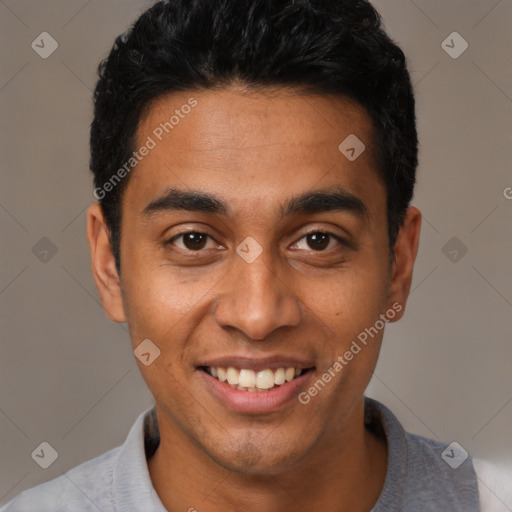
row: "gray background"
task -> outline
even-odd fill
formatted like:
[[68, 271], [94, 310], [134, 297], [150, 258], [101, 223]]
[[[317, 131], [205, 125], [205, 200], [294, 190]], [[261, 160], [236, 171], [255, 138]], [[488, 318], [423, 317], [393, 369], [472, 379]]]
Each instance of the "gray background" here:
[[[113, 324], [104, 315], [92, 278], [85, 234], [85, 209], [93, 202], [92, 181], [88, 171], [88, 140], [97, 63], [107, 54], [114, 40], [151, 2], [139, 0], [4, 0], [0, 2], [0, 116], [2, 185], [0, 189], [1, 263], [0, 286], [1, 316], [0, 402], [0, 503], [5, 503], [22, 490], [56, 477], [78, 464], [122, 443], [136, 416], [153, 402], [136, 366], [125, 325]], [[388, 405], [410, 431], [447, 442], [458, 441], [468, 452], [491, 461], [512, 473], [512, 271], [512, 202], [503, 192], [512, 185], [512, 61], [512, 0], [375, 0], [390, 34], [404, 48], [416, 90], [421, 148], [415, 204], [425, 216], [411, 294], [404, 319], [387, 327], [381, 358], [367, 393]], [[43, 440], [53, 445], [60, 457], [47, 469], [41, 469], [30, 455]], [[42, 59], [31, 47], [32, 40], [46, 30], [60, 45], [48, 59]], [[455, 30], [469, 43], [469, 48], [455, 60], [440, 45]], [[496, 490], [496, 511], [512, 509]]]

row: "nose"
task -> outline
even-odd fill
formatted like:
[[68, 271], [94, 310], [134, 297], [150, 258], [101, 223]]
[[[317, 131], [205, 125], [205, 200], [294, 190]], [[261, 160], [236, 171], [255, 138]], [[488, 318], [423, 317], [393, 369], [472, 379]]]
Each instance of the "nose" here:
[[233, 267], [222, 281], [222, 287], [215, 303], [214, 317], [219, 326], [226, 328], [233, 328], [243, 332], [248, 339], [257, 341], [266, 339], [278, 327], [289, 327], [298, 325], [301, 318], [300, 300], [293, 291], [293, 283], [286, 282], [286, 276], [283, 272], [278, 278], [276, 267], [271, 260], [270, 250], [266, 250], [255, 260], [249, 263], [237, 254], [234, 259]]

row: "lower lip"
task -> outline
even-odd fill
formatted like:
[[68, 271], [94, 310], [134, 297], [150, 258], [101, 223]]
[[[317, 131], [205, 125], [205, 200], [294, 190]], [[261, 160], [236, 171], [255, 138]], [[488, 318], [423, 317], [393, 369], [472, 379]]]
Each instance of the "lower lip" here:
[[237, 412], [253, 414], [260, 414], [273, 412], [278, 410], [294, 399], [296, 400], [302, 388], [304, 388], [307, 380], [313, 373], [312, 369], [306, 372], [306, 373], [282, 385], [275, 387], [268, 391], [257, 392], [249, 392], [236, 389], [212, 376], [203, 370], [198, 370], [203, 380], [215, 396], [227, 407]]

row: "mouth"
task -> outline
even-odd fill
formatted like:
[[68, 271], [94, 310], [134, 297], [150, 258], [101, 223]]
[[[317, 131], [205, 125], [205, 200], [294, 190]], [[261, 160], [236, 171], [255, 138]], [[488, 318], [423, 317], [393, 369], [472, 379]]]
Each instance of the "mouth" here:
[[265, 393], [283, 386], [293, 381], [314, 370], [314, 368], [281, 367], [273, 369], [267, 368], [256, 371], [248, 368], [238, 368], [231, 366], [200, 366], [199, 369], [212, 377], [236, 390], [251, 393]]

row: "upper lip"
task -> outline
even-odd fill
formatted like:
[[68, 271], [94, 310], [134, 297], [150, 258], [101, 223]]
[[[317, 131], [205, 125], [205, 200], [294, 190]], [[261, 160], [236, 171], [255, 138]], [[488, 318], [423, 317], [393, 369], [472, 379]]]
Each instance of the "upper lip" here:
[[225, 368], [232, 367], [239, 369], [250, 369], [254, 371], [260, 371], [266, 369], [288, 368], [292, 367], [296, 369], [306, 369], [313, 368], [314, 364], [310, 361], [304, 359], [277, 355], [275, 356], [261, 358], [229, 356], [207, 359], [198, 364], [198, 367], [221, 367]]

